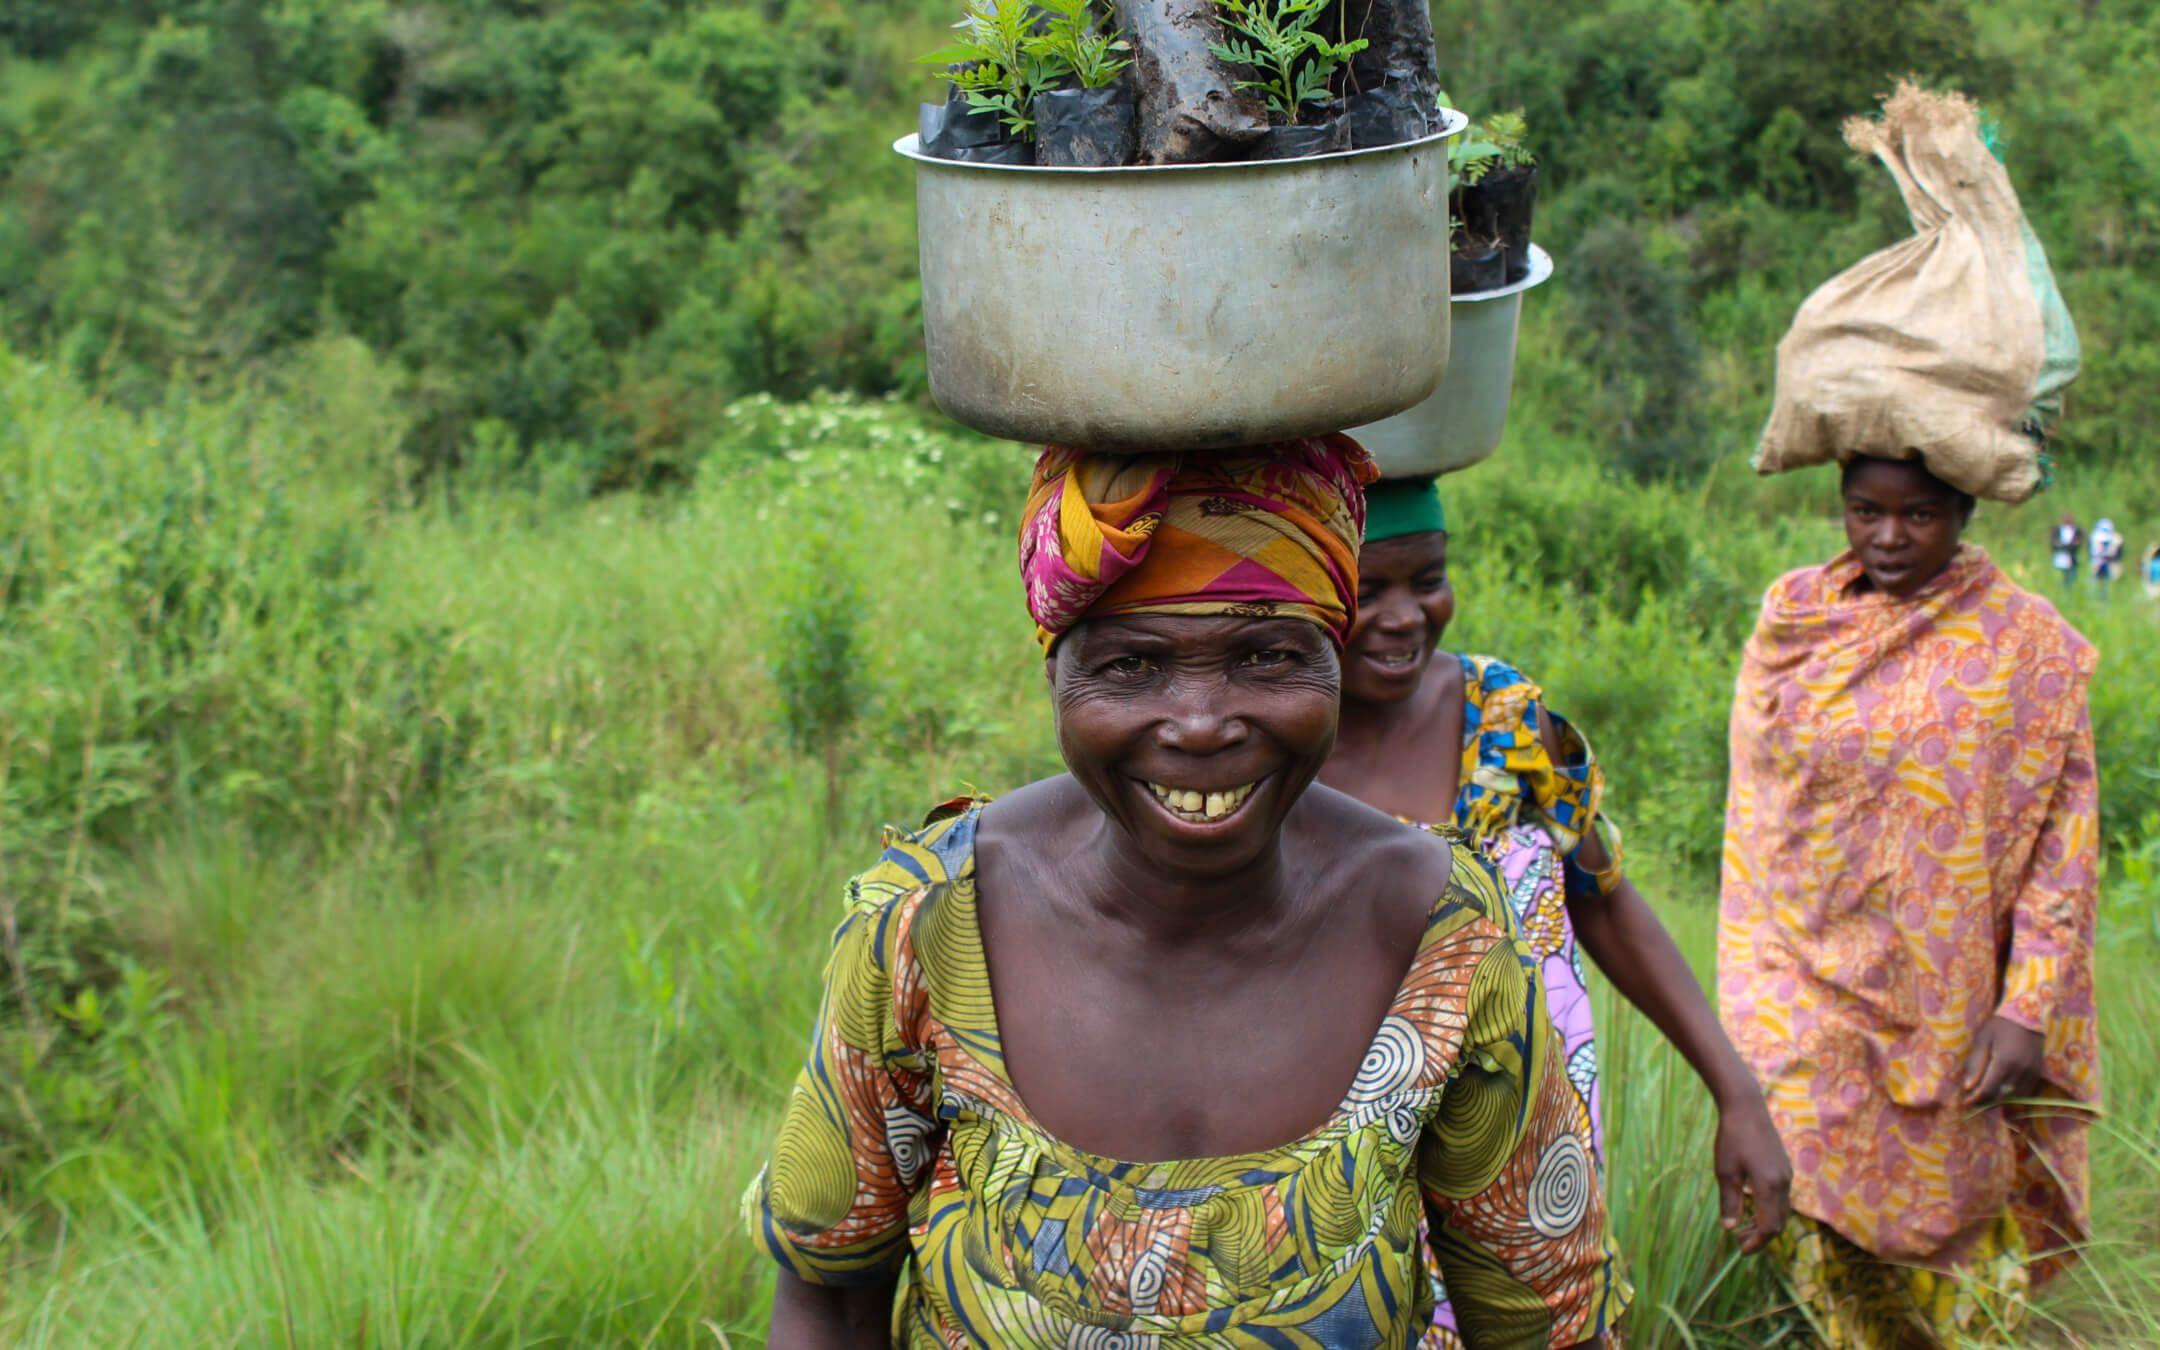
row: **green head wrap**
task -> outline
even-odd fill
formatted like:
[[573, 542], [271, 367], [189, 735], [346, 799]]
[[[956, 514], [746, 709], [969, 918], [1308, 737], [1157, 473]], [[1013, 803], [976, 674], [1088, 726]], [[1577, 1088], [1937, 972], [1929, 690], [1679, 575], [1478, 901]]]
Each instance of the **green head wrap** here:
[[1387, 479], [1369, 485], [1366, 491], [1366, 524], [1363, 541], [1368, 543], [1420, 533], [1446, 530], [1444, 510], [1435, 479], [1431, 477]]

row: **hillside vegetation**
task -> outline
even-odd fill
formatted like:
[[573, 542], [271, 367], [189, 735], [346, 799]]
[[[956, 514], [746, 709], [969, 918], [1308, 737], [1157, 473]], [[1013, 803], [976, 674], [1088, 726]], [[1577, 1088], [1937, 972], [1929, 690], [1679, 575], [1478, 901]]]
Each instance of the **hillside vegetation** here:
[[[887, 148], [937, 87], [911, 58], [938, 45], [957, 0], [697, 2], [690, 0], [73, 0], [0, 0], [0, 329], [102, 391], [139, 403], [160, 396], [172, 371], [212, 382], [283, 365], [312, 336], [353, 336], [393, 375], [407, 473], [502, 455], [560, 462], [600, 487], [674, 480], [694, 470], [729, 399], [754, 392], [922, 395], [908, 167]], [[1560, 0], [1448, 0], [1435, 6], [1444, 87], [1473, 111], [1522, 106], [1544, 168], [1542, 235], [1561, 263], [1549, 373], [1575, 390], [1552, 424], [1635, 474], [1694, 473], [1753, 433], [1768, 399], [1768, 348], [1807, 289], [1907, 228], [1885, 174], [1845, 151], [1836, 128], [1905, 72], [1968, 89], [2000, 119], [2008, 162], [2085, 332], [2088, 367], [2061, 450], [2066, 463], [2133, 459], [2160, 408], [2160, 140], [2149, 115], [2160, 30], [2147, 0], [1872, 4], [1857, 0], [1623, 0], [1591, 7]]]

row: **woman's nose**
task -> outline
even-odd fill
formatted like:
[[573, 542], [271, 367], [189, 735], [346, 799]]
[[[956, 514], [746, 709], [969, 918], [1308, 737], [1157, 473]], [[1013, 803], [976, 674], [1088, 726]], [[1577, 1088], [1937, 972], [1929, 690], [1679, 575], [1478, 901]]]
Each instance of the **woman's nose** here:
[[1416, 606], [1406, 600], [1391, 598], [1380, 602], [1373, 610], [1373, 620], [1375, 627], [1385, 632], [1398, 633], [1415, 629], [1422, 621], [1422, 615]]
[[1188, 754], [1205, 755], [1216, 753], [1242, 743], [1249, 733], [1243, 718], [1223, 709], [1223, 696], [1227, 691], [1217, 686], [1210, 689], [1186, 688], [1173, 696], [1173, 705], [1157, 723], [1157, 736], [1162, 745]]

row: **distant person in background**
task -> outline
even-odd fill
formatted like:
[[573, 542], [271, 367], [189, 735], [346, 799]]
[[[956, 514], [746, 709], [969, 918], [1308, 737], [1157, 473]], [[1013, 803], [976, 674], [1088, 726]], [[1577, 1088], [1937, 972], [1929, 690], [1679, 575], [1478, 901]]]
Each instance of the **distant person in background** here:
[[2123, 540], [2111, 519], [2103, 518], [2094, 526], [2089, 545], [2093, 576], [2102, 599], [2111, 594], [2111, 583], [2119, 576], [2125, 548]]
[[2160, 601], [2160, 541], [2148, 548], [2143, 558], [2142, 577], [2145, 592], [2149, 599]]
[[1746, 651], [1732, 713], [1719, 961], [1724, 1025], [1759, 1077], [1794, 1165], [1793, 1220], [1774, 1248], [1816, 1329], [1832, 1347], [1969, 1344], [2016, 1336], [2029, 1293], [2089, 1237], [2087, 1128], [2100, 1093], [2092, 972], [2097, 872], [2097, 779], [2087, 693], [2096, 652], [2046, 601], [2016, 586], [1977, 546], [1960, 542], [1975, 502], [1917, 462], [1853, 458], [1842, 473], [1847, 551], [1774, 582]]
[[2065, 512], [2060, 523], [2052, 529], [2050, 543], [2051, 563], [2059, 574], [2065, 590], [2072, 590], [2079, 570], [2079, 553], [2085, 541], [2084, 533], [2072, 513]]

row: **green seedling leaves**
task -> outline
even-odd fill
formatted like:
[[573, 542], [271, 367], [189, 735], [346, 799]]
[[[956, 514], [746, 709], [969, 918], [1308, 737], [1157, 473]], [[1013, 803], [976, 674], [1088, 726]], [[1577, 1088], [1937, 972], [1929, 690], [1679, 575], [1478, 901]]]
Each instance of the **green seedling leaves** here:
[[963, 91], [970, 108], [996, 113], [1012, 133], [1025, 141], [1034, 138], [1032, 107], [1035, 97], [1073, 77], [1090, 89], [1110, 84], [1131, 64], [1129, 42], [1100, 27], [1092, 0], [970, 0], [955, 28], [961, 38], [916, 60], [920, 63], [948, 67], [938, 75]]
[[1324, 8], [1325, 0], [1216, 0], [1219, 19], [1229, 36], [1210, 45], [1211, 52], [1226, 63], [1250, 67], [1260, 72], [1262, 78], [1240, 81], [1237, 87], [1261, 92], [1273, 116], [1286, 125], [1297, 125], [1300, 106], [1327, 103], [1331, 97], [1330, 80], [1346, 61], [1369, 45], [1365, 38], [1335, 42], [1311, 30]]

